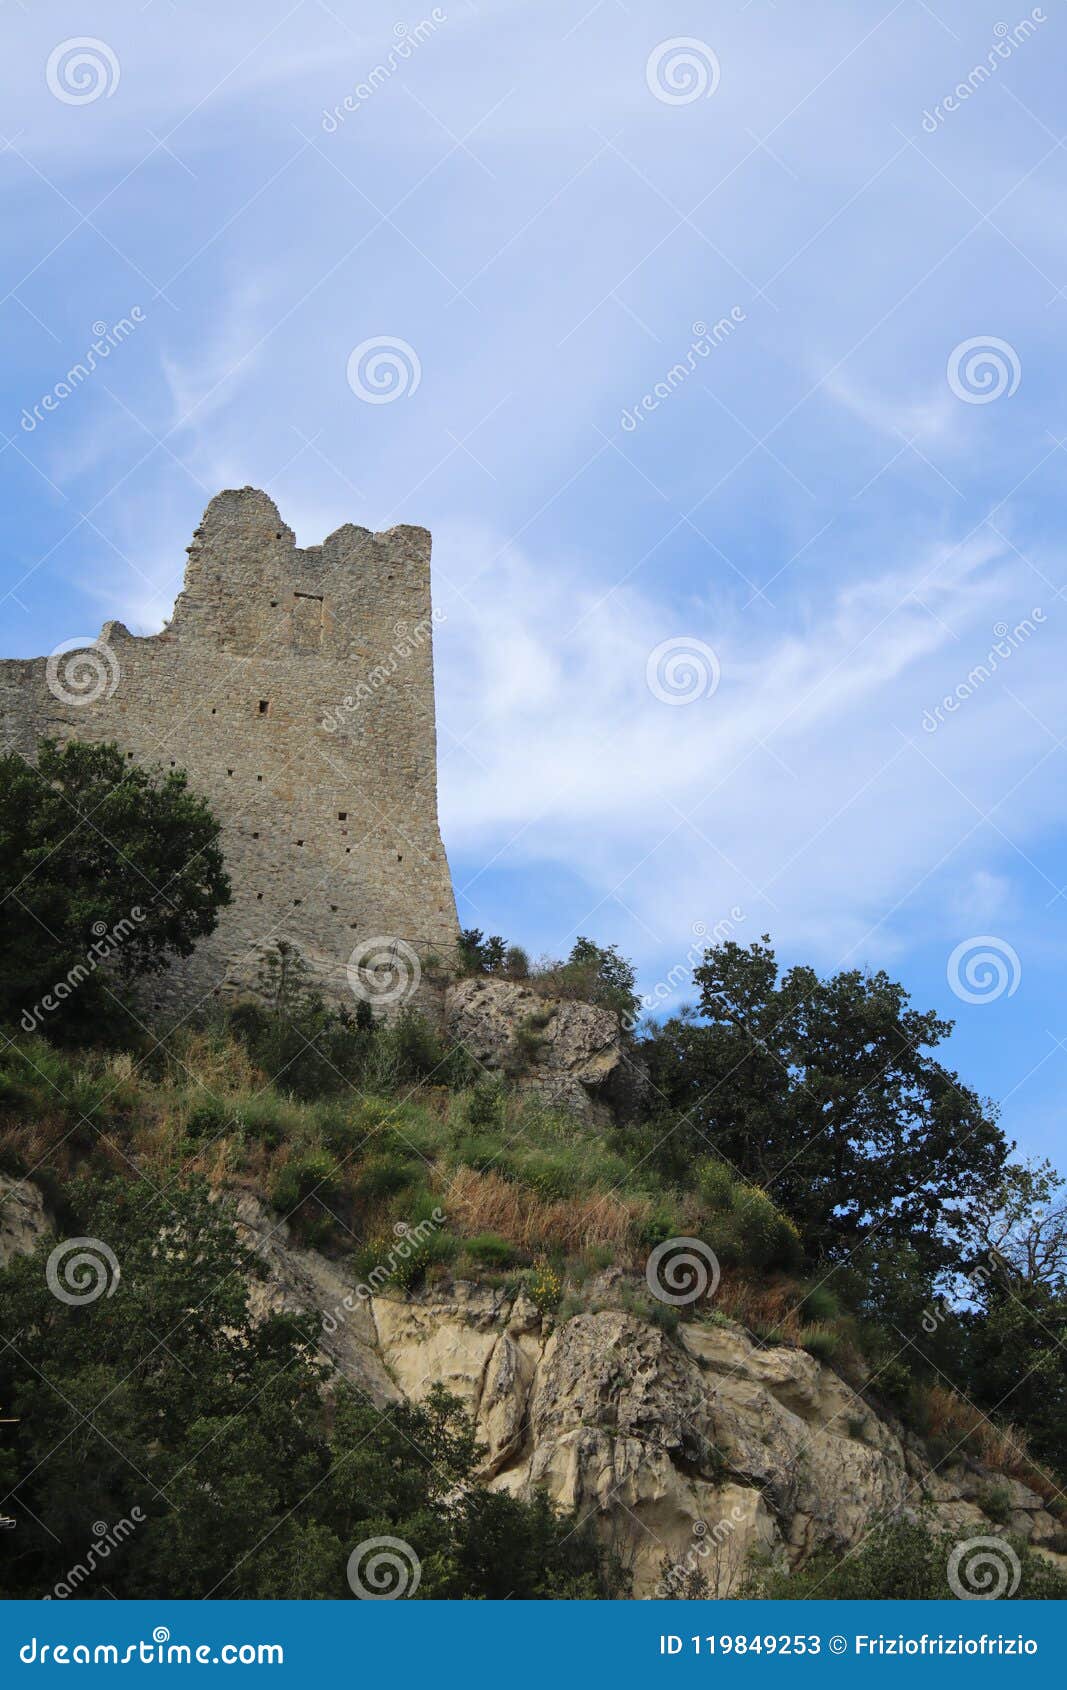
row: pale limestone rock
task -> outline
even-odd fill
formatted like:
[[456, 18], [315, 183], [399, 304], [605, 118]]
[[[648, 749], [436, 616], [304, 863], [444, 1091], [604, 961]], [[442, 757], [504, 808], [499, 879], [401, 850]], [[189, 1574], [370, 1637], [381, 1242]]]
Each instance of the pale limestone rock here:
[[591, 1516], [631, 1568], [636, 1597], [660, 1591], [665, 1563], [703, 1571], [711, 1595], [734, 1592], [753, 1550], [795, 1566], [826, 1545], [842, 1549], [859, 1542], [879, 1516], [932, 1502], [936, 1523], [967, 1536], [1002, 1531], [963, 1490], [980, 1496], [1003, 1482], [1019, 1505], [1011, 1527], [1038, 1546], [1057, 1531], [1035, 1492], [988, 1471], [970, 1467], [949, 1478], [932, 1474], [915, 1451], [829, 1368], [798, 1348], [761, 1349], [741, 1327], [684, 1324], [677, 1341], [623, 1310], [579, 1314], [559, 1326], [482, 1288], [454, 1286], [449, 1294], [375, 1306], [384, 1357], [405, 1392], [422, 1396], [438, 1377], [467, 1402], [490, 1452], [484, 1471], [492, 1486], [523, 1497], [544, 1486], [557, 1504]]
[[534, 984], [479, 976], [462, 980], [447, 990], [445, 1005], [446, 1029], [450, 1038], [459, 1041], [485, 1069], [511, 1073], [518, 1087], [536, 1094], [548, 1102], [585, 1115], [596, 1110], [626, 1116], [646, 1082], [627, 1045], [618, 1016], [610, 1010], [584, 1002], [541, 997]]
[[541, 1349], [541, 1316], [535, 1306], [522, 1295], [514, 1302], [478, 1287], [457, 1281], [447, 1302], [430, 1304], [378, 1297], [373, 1306], [382, 1353], [400, 1389], [412, 1400], [421, 1401], [434, 1384], [443, 1384], [476, 1417], [487, 1452], [481, 1475], [490, 1478], [515, 1456], [525, 1437], [527, 1398]]
[[[253, 1310], [313, 1311], [324, 1324], [321, 1351], [340, 1375], [379, 1406], [404, 1398], [419, 1402], [438, 1382], [459, 1397], [473, 1416], [486, 1451], [481, 1476], [490, 1486], [524, 1498], [543, 1486], [556, 1503], [591, 1519], [631, 1569], [635, 1597], [664, 1593], [664, 1566], [700, 1571], [712, 1596], [735, 1593], [753, 1550], [794, 1568], [825, 1546], [841, 1551], [859, 1542], [880, 1515], [930, 1505], [935, 1523], [960, 1538], [1003, 1533], [981, 1506], [994, 1491], [1010, 1509], [1010, 1528], [1066, 1572], [1067, 1557], [1051, 1551], [1061, 1530], [1038, 1494], [1016, 1480], [962, 1458], [948, 1471], [932, 1472], [919, 1440], [886, 1422], [824, 1363], [787, 1345], [764, 1349], [739, 1325], [683, 1322], [674, 1338], [623, 1308], [584, 1312], [559, 1323], [527, 1298], [459, 1281], [413, 1297], [359, 1298], [353, 1277], [335, 1262], [295, 1246], [288, 1229], [251, 1192], [238, 1193], [238, 1222], [263, 1271], [251, 1288]], [[40, 1195], [32, 1184], [0, 1181], [0, 1257], [31, 1248], [49, 1229]], [[626, 1282], [617, 1273], [598, 1280], [599, 1292], [623, 1297]]]
[[312, 1313], [320, 1325], [320, 1355], [379, 1408], [401, 1395], [382, 1362], [370, 1297], [360, 1298], [355, 1278], [317, 1252], [301, 1249], [292, 1242], [289, 1225], [269, 1210], [255, 1195], [247, 1191], [237, 1194], [236, 1217], [240, 1236], [261, 1262], [263, 1276], [250, 1282], [250, 1308], [254, 1317], [261, 1318], [270, 1313]]

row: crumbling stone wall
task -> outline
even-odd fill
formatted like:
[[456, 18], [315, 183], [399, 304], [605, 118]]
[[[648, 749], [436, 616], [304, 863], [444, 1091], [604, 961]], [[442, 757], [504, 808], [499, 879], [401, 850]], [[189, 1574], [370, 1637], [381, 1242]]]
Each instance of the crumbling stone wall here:
[[401, 941], [419, 956], [451, 959], [458, 934], [455, 903], [437, 819], [429, 533], [404, 525], [379, 534], [347, 524], [317, 546], [299, 549], [268, 495], [247, 487], [213, 498], [189, 548], [184, 586], [166, 629], [152, 637], [136, 638], [119, 622], [107, 622], [94, 646], [46, 659], [0, 662], [0, 730], [4, 744], [33, 759], [39, 739], [116, 741], [130, 760], [184, 769], [219, 817], [234, 899], [214, 934], [152, 987], [153, 1005], [187, 1012], [213, 993], [255, 983], [266, 948], [284, 938], [299, 949], [317, 981], [335, 997], [349, 995], [349, 959], [383, 952], [371, 941]]

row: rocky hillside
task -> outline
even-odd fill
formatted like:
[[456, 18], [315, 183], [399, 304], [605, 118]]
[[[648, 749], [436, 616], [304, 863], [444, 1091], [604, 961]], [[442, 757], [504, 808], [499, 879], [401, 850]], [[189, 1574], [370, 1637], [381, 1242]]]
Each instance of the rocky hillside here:
[[[322, 1352], [333, 1368], [381, 1408], [402, 1396], [421, 1401], [437, 1382], [459, 1397], [474, 1416], [486, 1453], [480, 1477], [488, 1485], [523, 1497], [543, 1486], [557, 1503], [590, 1513], [632, 1573], [637, 1598], [662, 1593], [671, 1569], [700, 1568], [713, 1595], [732, 1594], [754, 1549], [795, 1568], [824, 1546], [842, 1551], [859, 1542], [880, 1514], [928, 1505], [934, 1523], [968, 1538], [1012, 1532], [1067, 1567], [1067, 1558], [1049, 1550], [1059, 1530], [1040, 1497], [1018, 1481], [963, 1457], [935, 1473], [920, 1442], [879, 1415], [826, 1364], [793, 1346], [762, 1347], [741, 1325], [719, 1318], [686, 1322], [672, 1335], [626, 1309], [631, 1276], [609, 1270], [585, 1288], [586, 1308], [564, 1320], [542, 1310], [522, 1291], [512, 1294], [456, 1279], [415, 1296], [369, 1295], [343, 1267], [296, 1243], [287, 1228], [248, 1191], [238, 1194], [240, 1228], [262, 1265], [263, 1276], [253, 1289], [257, 1309], [311, 1312], [322, 1326]], [[0, 1182], [0, 1263], [34, 1248], [53, 1231], [41, 1193], [30, 1182]]]
[[[882, 1514], [929, 1503], [936, 1524], [969, 1537], [1011, 1531], [1039, 1548], [1060, 1539], [1059, 1527], [1036, 1492], [967, 1458], [935, 1474], [919, 1441], [885, 1421], [827, 1365], [791, 1345], [765, 1348], [735, 1322], [693, 1321], [669, 1334], [620, 1307], [629, 1289], [626, 1276], [609, 1272], [587, 1288], [588, 1310], [558, 1321], [520, 1292], [514, 1297], [462, 1280], [415, 1297], [381, 1296], [360, 1300], [353, 1285], [315, 1253], [294, 1249], [253, 1200], [244, 1199], [241, 1216], [267, 1274], [260, 1293], [270, 1306], [321, 1310], [327, 1317], [322, 1348], [340, 1372], [383, 1404], [400, 1393], [418, 1401], [438, 1382], [459, 1397], [474, 1415], [487, 1452], [482, 1477], [490, 1485], [524, 1496], [540, 1485], [561, 1505], [592, 1512], [632, 1573], [635, 1597], [659, 1594], [667, 1567], [700, 1566], [714, 1595], [731, 1595], [754, 1549], [795, 1567], [824, 1545], [847, 1551]], [[981, 1505], [996, 1497], [994, 1520]]]
[[530, 983], [473, 976], [450, 986], [445, 995], [445, 1029], [449, 1042], [465, 1049], [484, 1071], [510, 1079], [518, 1090], [534, 1094], [581, 1117], [628, 1119], [638, 1111], [648, 1082], [622, 1032], [619, 1016], [607, 1008], [587, 1002], [547, 996]]

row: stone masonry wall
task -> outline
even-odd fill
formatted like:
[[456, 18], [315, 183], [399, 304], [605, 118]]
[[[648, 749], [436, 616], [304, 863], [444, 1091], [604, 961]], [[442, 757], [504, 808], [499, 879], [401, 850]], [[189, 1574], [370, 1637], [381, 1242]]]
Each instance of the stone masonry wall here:
[[429, 533], [404, 525], [379, 534], [347, 524], [319, 545], [301, 550], [266, 494], [248, 487], [213, 498], [189, 548], [184, 587], [163, 632], [136, 638], [119, 622], [107, 622], [95, 647], [56, 658], [0, 662], [0, 739], [32, 760], [41, 737], [117, 742], [131, 761], [187, 769], [192, 787], [206, 796], [220, 820], [234, 900], [213, 935], [151, 987], [153, 1006], [187, 1012], [216, 992], [256, 982], [265, 948], [283, 938], [298, 947], [319, 983], [335, 997], [349, 996], [348, 966], [354, 952], [382, 953], [371, 941], [402, 941], [424, 959], [430, 952], [449, 959], [458, 935], [454, 897], [437, 819]]

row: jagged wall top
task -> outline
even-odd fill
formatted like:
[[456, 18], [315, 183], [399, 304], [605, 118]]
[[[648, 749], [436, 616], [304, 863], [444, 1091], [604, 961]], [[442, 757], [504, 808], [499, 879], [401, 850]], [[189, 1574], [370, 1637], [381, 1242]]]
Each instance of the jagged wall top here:
[[32, 760], [41, 737], [116, 742], [132, 761], [182, 768], [219, 815], [235, 899], [212, 936], [160, 986], [160, 996], [185, 1009], [213, 992], [255, 981], [264, 950], [284, 937], [300, 950], [324, 988], [350, 997], [349, 961], [358, 947], [401, 939], [421, 954], [449, 955], [459, 936], [455, 904], [437, 820], [429, 533], [406, 525], [378, 533], [346, 523], [318, 546], [301, 549], [266, 493], [248, 488], [220, 493], [208, 506], [189, 549], [183, 588], [163, 632], [140, 639], [116, 622], [106, 622], [85, 687], [70, 685], [51, 659], [0, 662], [0, 720], [4, 742]]
[[[359, 657], [366, 649], [368, 630], [389, 617], [429, 615], [431, 536], [425, 528], [401, 524], [380, 533], [349, 523], [332, 532], [321, 544], [301, 549], [267, 493], [250, 487], [218, 493], [209, 503], [189, 548], [184, 583], [167, 630], [218, 639], [226, 650], [276, 648], [280, 638], [288, 645], [289, 624], [295, 629], [294, 648], [309, 648], [307, 633], [316, 632], [311, 648], [341, 661]], [[322, 602], [321, 623], [313, 606]]]

